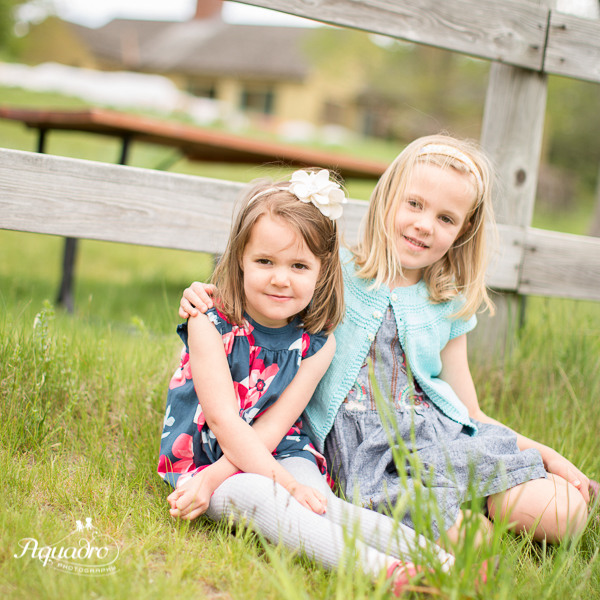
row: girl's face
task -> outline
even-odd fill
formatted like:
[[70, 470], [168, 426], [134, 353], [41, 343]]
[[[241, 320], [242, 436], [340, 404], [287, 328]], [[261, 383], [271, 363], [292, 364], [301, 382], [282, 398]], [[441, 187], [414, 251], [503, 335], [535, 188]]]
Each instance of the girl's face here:
[[274, 328], [286, 325], [292, 317], [301, 312], [309, 303], [313, 296], [320, 269], [320, 260], [313, 255], [302, 238], [295, 233], [283, 220], [263, 214], [254, 226], [242, 257], [246, 311], [252, 319], [264, 326]]
[[476, 202], [476, 191], [470, 177], [451, 168], [441, 168], [430, 164], [422, 163], [416, 165], [405, 195], [397, 210], [394, 221], [397, 248], [404, 276], [401, 281], [394, 282], [393, 287], [414, 285], [421, 279], [424, 268], [434, 263], [445, 255], [459, 235], [469, 226], [465, 219]]

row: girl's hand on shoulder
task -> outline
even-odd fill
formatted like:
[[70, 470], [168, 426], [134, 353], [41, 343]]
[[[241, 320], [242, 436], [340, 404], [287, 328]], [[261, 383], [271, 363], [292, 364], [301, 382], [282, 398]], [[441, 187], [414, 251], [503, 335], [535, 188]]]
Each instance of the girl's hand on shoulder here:
[[570, 462], [556, 451], [552, 451], [551, 455], [544, 460], [546, 469], [549, 473], [557, 475], [561, 477], [570, 483], [579, 490], [587, 504], [590, 500], [589, 493], [590, 479], [585, 475]]
[[187, 481], [179, 488], [173, 491], [167, 498], [170, 508], [170, 513], [172, 517], [184, 520], [192, 520], [203, 514], [208, 508], [213, 491], [206, 483], [204, 472], [202, 471]]
[[211, 284], [207, 284], [199, 282], [193, 282], [190, 287], [185, 289], [182, 297], [180, 301], [179, 316], [184, 319], [191, 317], [197, 316], [200, 312], [205, 313], [208, 309], [213, 307], [212, 297], [216, 291], [216, 287]]
[[317, 514], [321, 515], [326, 512], [327, 500], [320, 492], [313, 488], [294, 481], [294, 482], [286, 486], [287, 491], [302, 505]]

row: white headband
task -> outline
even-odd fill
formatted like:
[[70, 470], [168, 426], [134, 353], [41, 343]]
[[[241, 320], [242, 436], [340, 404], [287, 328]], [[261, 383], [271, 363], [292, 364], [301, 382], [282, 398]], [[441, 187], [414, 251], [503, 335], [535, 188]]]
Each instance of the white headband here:
[[260, 197], [278, 191], [287, 191], [294, 195], [301, 201], [305, 203], [311, 203], [325, 216], [333, 221], [342, 216], [343, 211], [342, 204], [347, 202], [345, 195], [337, 183], [329, 180], [329, 171], [309, 172], [300, 169], [291, 176], [289, 187], [272, 187], [258, 193], [249, 200], [248, 205]]
[[483, 183], [480, 171], [479, 170], [471, 158], [461, 151], [451, 146], [443, 144], [428, 144], [419, 150], [418, 156], [435, 155], [441, 155], [453, 158], [463, 163], [475, 177], [477, 185], [477, 197], [479, 201], [483, 194]]

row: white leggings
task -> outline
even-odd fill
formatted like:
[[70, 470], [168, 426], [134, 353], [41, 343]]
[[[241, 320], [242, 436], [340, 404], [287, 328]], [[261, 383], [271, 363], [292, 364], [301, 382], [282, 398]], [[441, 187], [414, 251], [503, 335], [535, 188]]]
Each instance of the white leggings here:
[[291, 551], [302, 550], [311, 558], [329, 569], [338, 565], [345, 557], [345, 528], [347, 537], [356, 536], [355, 547], [364, 573], [376, 577], [396, 559], [411, 561], [411, 549], [413, 554], [419, 548], [427, 548], [429, 555], [435, 554], [446, 570], [451, 567], [454, 560], [452, 556], [402, 524], [396, 525], [390, 517], [350, 504], [335, 496], [314, 463], [302, 458], [287, 458], [279, 461], [299, 483], [315, 488], [327, 498], [327, 510], [325, 515], [318, 515], [300, 504], [282, 486], [261, 475], [242, 473], [229, 478], [214, 491], [206, 515], [214, 521], [231, 518], [236, 522], [242, 519], [272, 543], [281, 543]]

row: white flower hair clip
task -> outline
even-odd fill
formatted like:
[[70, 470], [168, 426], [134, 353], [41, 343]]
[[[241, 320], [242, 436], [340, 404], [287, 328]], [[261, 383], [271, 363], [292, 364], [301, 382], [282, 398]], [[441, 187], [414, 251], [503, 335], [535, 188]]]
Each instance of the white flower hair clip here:
[[293, 173], [288, 190], [304, 203], [311, 203], [318, 208], [321, 213], [333, 221], [342, 216], [343, 210], [342, 204], [347, 202], [345, 195], [339, 184], [329, 179], [329, 170], [321, 170], [317, 172], [308, 172], [304, 170], [300, 170]]

